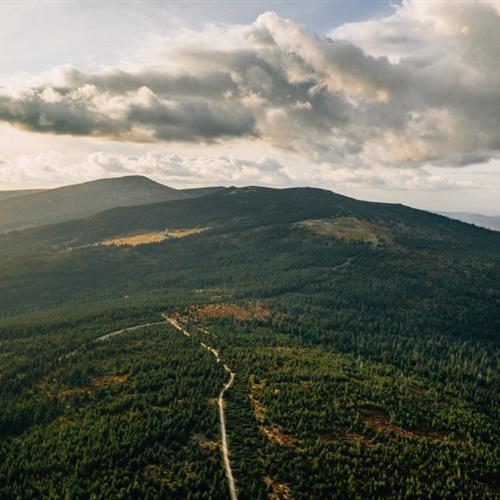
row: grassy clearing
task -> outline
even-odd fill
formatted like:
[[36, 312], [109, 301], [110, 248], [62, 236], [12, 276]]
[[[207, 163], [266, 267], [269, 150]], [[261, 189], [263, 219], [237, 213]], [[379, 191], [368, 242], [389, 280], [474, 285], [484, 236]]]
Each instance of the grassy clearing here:
[[360, 241], [368, 243], [375, 247], [383, 243], [387, 245], [392, 245], [393, 241], [390, 231], [386, 227], [353, 217], [338, 217], [340, 218], [311, 219], [298, 222], [296, 226], [322, 236], [331, 236], [349, 242], [353, 242]]
[[158, 243], [171, 238], [177, 239], [202, 233], [210, 228], [208, 227], [202, 227], [200, 228], [178, 229], [172, 230], [167, 233], [161, 231], [151, 232], [128, 236], [119, 237], [106, 240], [100, 242], [101, 245], [110, 246], [130, 246], [134, 247], [140, 245]]
[[134, 247], [139, 245], [155, 243], [158, 243], [165, 240], [166, 236], [161, 232], [151, 232], [132, 236], [116, 238], [105, 240], [100, 243], [101, 245], [110, 246], [130, 246]]

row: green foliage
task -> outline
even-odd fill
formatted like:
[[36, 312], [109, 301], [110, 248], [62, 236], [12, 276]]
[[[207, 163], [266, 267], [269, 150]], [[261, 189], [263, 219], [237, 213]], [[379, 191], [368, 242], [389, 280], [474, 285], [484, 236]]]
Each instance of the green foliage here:
[[[221, 349], [221, 357], [236, 373], [236, 381], [225, 397], [231, 463], [241, 498], [292, 497], [493, 498], [499, 495], [500, 279], [500, 235], [441, 217], [400, 206], [366, 203], [318, 190], [226, 190], [197, 199], [111, 210], [86, 219], [0, 237], [0, 405], [0, 498], [55, 497], [226, 498], [227, 486], [220, 456], [216, 399], [227, 375], [209, 352], [199, 348], [199, 340]], [[391, 237], [377, 246], [314, 233], [295, 223], [300, 220], [352, 216], [381, 228]], [[131, 230], [212, 226], [209, 231], [187, 238], [131, 248], [84, 246]], [[164, 325], [128, 333], [105, 342], [94, 342], [99, 336], [127, 326], [156, 321], [163, 310], [185, 312], [192, 337], [188, 339]], [[235, 302], [252, 310], [256, 300], [273, 314], [241, 320], [196, 315], [195, 307], [207, 303]]]
[[[78, 498], [99, 497], [155, 497], [162, 496], [206, 498], [206, 492], [211, 490], [213, 498], [225, 497], [226, 489], [217, 442], [217, 411], [210, 399], [216, 397], [225, 378], [223, 368], [214, 362], [212, 356], [184, 338], [175, 330], [162, 325], [126, 333], [111, 340], [84, 345], [74, 356], [58, 360], [54, 344], [67, 341], [67, 334], [59, 333], [49, 335], [52, 345], [39, 346], [44, 355], [55, 360], [47, 363], [44, 375], [37, 373], [38, 380], [34, 385], [32, 367], [19, 368], [16, 373], [2, 372], [4, 403], [2, 417], [3, 438], [0, 444], [0, 496], [5, 498], [50, 496]], [[20, 421], [19, 406], [24, 399], [35, 419], [29, 426]], [[10, 394], [5, 394], [8, 381], [18, 380], [24, 391], [12, 386]], [[19, 426], [5, 424], [9, 420]]]

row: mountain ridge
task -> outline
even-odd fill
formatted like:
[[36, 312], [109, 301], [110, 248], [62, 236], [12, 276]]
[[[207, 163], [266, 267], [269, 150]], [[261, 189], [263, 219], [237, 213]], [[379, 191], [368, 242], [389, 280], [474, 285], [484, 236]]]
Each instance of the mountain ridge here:
[[158, 183], [144, 176], [133, 175], [115, 178], [101, 179], [78, 184], [51, 189], [0, 200], [0, 233], [4, 232], [66, 221], [92, 215], [104, 210], [120, 206], [128, 206], [202, 196], [220, 188], [210, 188], [179, 190]]
[[[390, 233], [398, 239], [411, 238], [414, 245], [426, 247], [431, 244], [437, 247], [451, 245], [457, 249], [472, 248], [476, 249], [490, 245], [497, 246], [500, 241], [500, 235], [493, 231], [472, 225], [438, 214], [396, 204], [361, 201], [320, 188], [293, 188], [279, 189], [260, 187], [246, 188], [230, 188], [210, 190], [196, 190], [203, 195], [139, 205], [112, 208], [84, 217], [46, 226], [11, 232], [0, 237], [0, 254], [6, 255], [16, 251], [45, 251], [48, 247], [61, 248], [94, 244], [107, 239], [155, 231], [201, 227], [221, 228], [238, 231], [254, 227], [273, 226], [279, 227], [311, 220], [325, 220], [319, 224], [327, 227], [327, 232], [337, 231], [334, 220], [341, 219], [348, 224], [356, 226], [358, 232]], [[372, 235], [374, 241], [378, 238]]]
[[0, 191], [0, 201], [6, 200], [14, 198], [36, 194], [37, 194], [47, 190], [45, 189], [23, 189], [19, 190], [10, 190]]

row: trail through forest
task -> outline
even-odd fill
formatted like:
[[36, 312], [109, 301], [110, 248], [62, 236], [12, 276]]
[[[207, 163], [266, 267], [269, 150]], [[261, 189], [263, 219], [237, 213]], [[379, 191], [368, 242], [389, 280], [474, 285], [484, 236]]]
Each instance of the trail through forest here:
[[[222, 388], [218, 399], [219, 419], [221, 434], [221, 445], [225, 471], [228, 483], [231, 500], [237, 500], [237, 495], [234, 478], [232, 472], [229, 456], [226, 427], [224, 408], [224, 396], [226, 392], [234, 383], [235, 374], [226, 364], [222, 364], [224, 369], [230, 377], [227, 383]], [[99, 342], [108, 340], [116, 336], [132, 331], [152, 326], [163, 324], [163, 322], [151, 322], [121, 329], [104, 335], [95, 339], [94, 342]], [[190, 337], [190, 333], [181, 326], [177, 320], [166, 315], [167, 314], [161, 314], [165, 321], [181, 332], [185, 337]], [[201, 346], [213, 354], [217, 362], [220, 363], [219, 352], [214, 348], [200, 341]], [[78, 353], [77, 349], [58, 358], [60, 360], [74, 356]]]
[[[221, 433], [221, 445], [224, 464], [231, 500], [237, 500], [237, 492], [229, 458], [229, 452], [228, 448], [226, 426], [224, 408], [224, 396], [226, 392], [234, 384], [235, 373], [225, 364], [223, 364], [223, 368], [230, 376], [229, 380], [223, 387], [219, 395], [218, 401], [220, 429]], [[181, 332], [185, 336], [190, 337], [190, 333], [183, 328], [176, 319], [175, 319], [163, 314], [163, 318], [175, 328]], [[201, 346], [211, 352], [214, 356], [217, 362], [220, 363], [220, 359], [219, 352], [214, 348], [200, 341]]]
[[[136, 330], [147, 327], [152, 326], [163, 324], [163, 322], [149, 322], [151, 323], [142, 324], [129, 327], [112, 332], [99, 337], [94, 340], [94, 342], [98, 342], [107, 340], [113, 337], [127, 332]], [[63, 359], [70, 358], [74, 356], [78, 353], [78, 349], [76, 349], [68, 353], [59, 357], [57, 361], [61, 361]]]

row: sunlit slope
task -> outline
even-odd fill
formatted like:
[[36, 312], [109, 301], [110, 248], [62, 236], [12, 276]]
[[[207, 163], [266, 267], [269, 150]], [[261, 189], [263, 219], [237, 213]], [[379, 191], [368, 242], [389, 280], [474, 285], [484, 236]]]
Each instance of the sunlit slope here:
[[[363, 202], [318, 189], [293, 189], [281, 190], [246, 188], [226, 190], [200, 198], [110, 210], [85, 219], [0, 236], [0, 274], [1, 314], [11, 314], [57, 306], [98, 302], [104, 298], [132, 302], [144, 294], [190, 296], [194, 302], [208, 302], [255, 298], [279, 300], [283, 297], [305, 297], [312, 302], [319, 297], [332, 308], [340, 308], [357, 318], [362, 308], [375, 318], [400, 317], [403, 321], [433, 329], [489, 335], [500, 329], [500, 237], [497, 233], [403, 206]], [[188, 236], [130, 246], [103, 246], [102, 241], [129, 238], [166, 229], [174, 234], [179, 231]]]
[[[477, 250], [498, 249], [500, 238], [498, 234], [438, 215], [400, 205], [360, 201], [321, 189], [299, 188], [282, 190], [252, 187], [237, 189], [233, 188], [223, 189], [197, 198], [110, 209], [86, 218], [26, 231], [16, 232], [0, 237], [0, 253], [31, 251], [43, 252], [52, 247], [59, 249], [94, 243], [107, 239], [131, 235], [143, 232], [211, 226], [215, 229], [220, 228], [236, 230], [260, 226], [277, 226], [293, 223], [302, 228], [323, 227], [336, 227], [339, 237], [341, 221], [351, 221], [343, 230], [344, 237], [351, 241], [363, 240], [362, 234], [372, 231], [371, 239], [385, 245], [409, 244], [414, 247], [453, 249], [473, 248]], [[349, 232], [349, 225], [357, 230]]]

